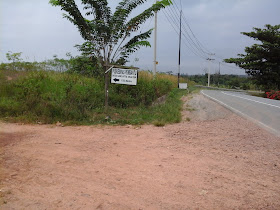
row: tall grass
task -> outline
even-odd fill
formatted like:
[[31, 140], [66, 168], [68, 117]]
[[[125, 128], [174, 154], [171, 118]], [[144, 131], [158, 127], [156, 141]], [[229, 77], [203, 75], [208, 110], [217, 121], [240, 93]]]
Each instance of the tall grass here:
[[[177, 123], [181, 121], [181, 112], [182, 104], [181, 97], [187, 92], [184, 90], [174, 89], [168, 93], [165, 103], [154, 106], [148, 106], [150, 107], [142, 106], [132, 107], [128, 109], [112, 108], [108, 111], [111, 118], [108, 123], [115, 124], [141, 124], [146, 123], [153, 124], [157, 126], [163, 126], [168, 123]], [[105, 117], [101, 115], [96, 120], [102, 121]]]
[[99, 81], [92, 78], [83, 77], [76, 75], [62, 74], [51, 72], [36, 71], [27, 73], [26, 75], [15, 80], [0, 85], [3, 91], [1, 91], [0, 106], [0, 115], [4, 117], [8, 116], [19, 117], [25, 116], [27, 120], [34, 121], [43, 121], [47, 123], [51, 123], [58, 120], [76, 120], [80, 121], [85, 119], [87, 116], [89, 111], [101, 107], [103, 100], [102, 88]]
[[[57, 121], [87, 124], [99, 123], [103, 121], [105, 117], [104, 108], [104, 81], [99, 79], [85, 77], [80, 75], [65, 73], [61, 73], [41, 71], [30, 71], [20, 75], [9, 81], [6, 78], [7, 72], [0, 71], [0, 117], [19, 121], [53, 123]], [[133, 124], [158, 121], [175, 122], [179, 119], [178, 113], [168, 117], [169, 113], [167, 105], [162, 105], [150, 107], [153, 101], [162, 96], [170, 93], [173, 88], [177, 86], [177, 82], [175, 76], [163, 75], [159, 74], [155, 79], [149, 72], [140, 72], [137, 86], [132, 86], [111, 84], [109, 90], [109, 103], [111, 115], [115, 118], [112, 122], [124, 123], [125, 122]], [[172, 104], [173, 91], [168, 98], [168, 104]], [[150, 117], [153, 112], [153, 118]]]

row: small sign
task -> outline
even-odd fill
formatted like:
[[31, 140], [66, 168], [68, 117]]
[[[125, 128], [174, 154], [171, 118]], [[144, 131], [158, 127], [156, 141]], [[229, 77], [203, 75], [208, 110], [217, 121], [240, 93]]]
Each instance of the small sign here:
[[127, 69], [113, 68], [112, 70], [111, 79], [111, 83], [119, 84], [132, 85], [137, 85], [138, 71], [136, 70], [131, 69]]
[[179, 83], [179, 89], [187, 89], [188, 87], [187, 83]]

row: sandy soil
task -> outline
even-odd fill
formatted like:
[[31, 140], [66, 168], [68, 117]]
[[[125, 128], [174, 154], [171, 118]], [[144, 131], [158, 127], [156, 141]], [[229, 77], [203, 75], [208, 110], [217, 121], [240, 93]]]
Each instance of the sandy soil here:
[[280, 209], [280, 139], [263, 130], [247, 120], [243, 119], [202, 96], [198, 95], [191, 99], [185, 96], [184, 122], [164, 127], [157, 127], [146, 125], [141, 127], [123, 126], [110, 127], [96, 126], [64, 127], [49, 125], [25, 125], [0, 123], [0, 154], [1, 168], [0, 179], [1, 209]]

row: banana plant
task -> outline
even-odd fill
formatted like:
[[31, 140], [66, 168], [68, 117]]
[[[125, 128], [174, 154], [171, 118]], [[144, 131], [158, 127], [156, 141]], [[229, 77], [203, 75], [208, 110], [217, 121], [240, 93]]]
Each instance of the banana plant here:
[[130, 55], [140, 49], [140, 47], [149, 47], [151, 46], [147, 39], [151, 36], [153, 28], [145, 32], [135, 35], [135, 32], [139, 31], [142, 24], [160, 10], [172, 4], [171, 0], [163, 0], [155, 2], [153, 5], [136, 16], [131, 18], [131, 12], [141, 5], [147, 2], [147, 0], [124, 0], [120, 1], [113, 14], [107, 0], [81, 0], [81, 4], [83, 5], [83, 15], [80, 10], [79, 10], [75, 0], [49, 0], [50, 4], [54, 6], [58, 6], [66, 13], [62, 15], [77, 27], [82, 37], [86, 41], [81, 45], [77, 45], [78, 49], [88, 55], [96, 57], [100, 65], [104, 67], [110, 64], [117, 64], [124, 65]]

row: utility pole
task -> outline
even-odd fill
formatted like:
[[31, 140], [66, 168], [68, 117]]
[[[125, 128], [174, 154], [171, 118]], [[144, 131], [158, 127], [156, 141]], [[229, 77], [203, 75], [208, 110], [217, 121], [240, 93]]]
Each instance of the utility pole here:
[[181, 35], [182, 31], [181, 28], [182, 30], [181, 25], [182, 13], [182, 9], [180, 12], [180, 26], [179, 41], [179, 53], [178, 68], [178, 89], [179, 87], [180, 72], [181, 58]]
[[[154, 77], [156, 76], [157, 66], [157, 12], [155, 12], [155, 21], [154, 36], [154, 66], [153, 73]], [[158, 2], [157, 0], [156, 2]]]
[[210, 53], [209, 56], [209, 58], [207, 58], [209, 64], [208, 69], [208, 88], [210, 85], [210, 63], [212, 60], [216, 60], [215, 59], [211, 59], [211, 56], [216, 54]]
[[221, 63], [219, 61], [219, 66], [218, 79], [218, 86], [219, 88], [219, 84], [220, 72], [220, 65]]

